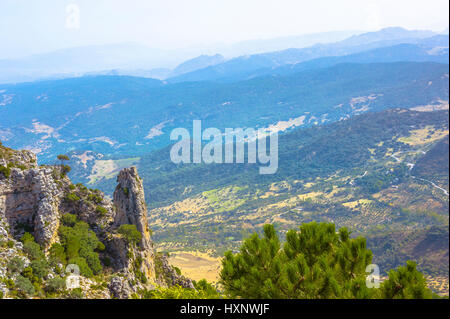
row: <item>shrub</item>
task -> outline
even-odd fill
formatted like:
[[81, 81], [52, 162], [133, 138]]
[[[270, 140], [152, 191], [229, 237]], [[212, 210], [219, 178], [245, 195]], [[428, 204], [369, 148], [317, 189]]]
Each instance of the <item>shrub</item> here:
[[81, 238], [75, 235], [71, 235], [67, 237], [65, 241], [65, 245], [66, 249], [65, 249], [68, 260], [69, 259], [77, 257], [79, 255], [79, 251], [81, 247]]
[[66, 281], [64, 278], [58, 277], [57, 277], [47, 280], [45, 288], [45, 291], [50, 292], [58, 292], [63, 291], [66, 287]]
[[49, 252], [49, 259], [50, 263], [54, 266], [58, 264], [62, 264], [65, 265], [66, 261], [66, 254], [63, 246], [59, 243], [55, 243], [50, 247]]
[[105, 245], [101, 242], [99, 241], [97, 245], [96, 250], [101, 252], [105, 250], [106, 249]]
[[104, 265], [108, 267], [112, 265], [112, 263], [110, 259], [111, 258], [105, 257], [104, 256], [101, 260], [103, 264]]
[[[89, 229], [89, 225], [83, 221], [79, 221], [73, 214], [71, 217], [66, 217], [69, 221], [66, 220], [65, 225], [60, 227], [59, 232], [61, 243], [64, 249], [65, 258], [69, 259], [69, 263], [76, 263], [80, 268], [83, 275], [88, 276], [100, 273], [102, 269], [101, 263], [96, 249], [100, 251], [105, 249], [105, 247], [98, 239], [95, 233]], [[55, 248], [61, 259], [64, 255], [62, 253], [60, 248]]]
[[103, 199], [100, 195], [96, 194], [92, 194], [92, 193], [88, 195], [87, 199], [91, 202], [95, 203], [96, 204], [100, 204], [103, 200]]
[[42, 279], [42, 278], [46, 277], [49, 271], [49, 267], [48, 262], [44, 259], [40, 259], [36, 260], [33, 260], [30, 265], [33, 271], [33, 275], [34, 273], [38, 278]]
[[32, 282], [38, 282], [39, 280], [39, 278], [38, 277], [34, 275], [33, 270], [31, 267], [27, 267], [23, 270], [22, 275], [26, 278], [27, 278]]
[[108, 212], [107, 209], [101, 206], [97, 206], [96, 208], [96, 212], [102, 216], [105, 216], [107, 213]]
[[34, 295], [35, 291], [35, 289], [33, 285], [29, 279], [19, 275], [16, 280], [15, 283], [16, 289], [21, 293], [26, 296], [26, 295], [30, 296]]
[[67, 298], [72, 299], [83, 299], [84, 297], [83, 293], [81, 288], [77, 288], [70, 290], [68, 294], [67, 293]]
[[61, 176], [65, 176], [71, 171], [71, 167], [68, 165], [62, 165], [61, 168]]
[[88, 251], [88, 252], [82, 254], [85, 259], [86, 259], [87, 263], [95, 275], [99, 274], [102, 270], [102, 267], [98, 254], [92, 251]]
[[62, 217], [61, 222], [62, 220], [63, 225], [70, 227], [72, 227], [76, 224], [77, 220], [77, 216], [73, 214], [63, 214]]
[[118, 232], [119, 234], [123, 235], [128, 242], [129, 243], [134, 244], [138, 244], [142, 238], [142, 234], [138, 231], [135, 225], [124, 224], [119, 227]]
[[11, 170], [10, 167], [8, 167], [0, 166], [0, 174], [3, 174], [5, 178], [9, 178], [11, 174]]
[[75, 203], [79, 201], [80, 200], [80, 196], [79, 198], [75, 193], [69, 193], [65, 196], [65, 200], [70, 203]]
[[209, 299], [220, 298], [218, 293], [211, 295], [202, 290], [198, 290], [186, 288], [183, 288], [179, 286], [175, 286], [168, 288], [162, 288], [160, 287], [154, 290], [148, 291], [144, 291], [142, 297], [145, 299]]
[[30, 242], [35, 242], [35, 240], [34, 236], [29, 233], [30, 232], [25, 232], [23, 236], [21, 238], [21, 242], [24, 243], [28, 242], [32, 241]]
[[18, 257], [14, 257], [8, 262], [7, 267], [8, 271], [11, 273], [19, 273], [23, 271], [25, 263], [23, 259]]
[[209, 283], [206, 279], [203, 279], [197, 282], [195, 280], [193, 283], [196, 290], [203, 293], [203, 294], [207, 296], [211, 299], [218, 298], [220, 297], [220, 295], [216, 288]]
[[175, 271], [178, 275], [181, 275], [181, 271], [178, 267], [172, 266]]
[[31, 260], [41, 259], [45, 258], [45, 256], [41, 249], [40, 245], [36, 243], [33, 241], [28, 241], [24, 243], [23, 249], [24, 251], [28, 256]]

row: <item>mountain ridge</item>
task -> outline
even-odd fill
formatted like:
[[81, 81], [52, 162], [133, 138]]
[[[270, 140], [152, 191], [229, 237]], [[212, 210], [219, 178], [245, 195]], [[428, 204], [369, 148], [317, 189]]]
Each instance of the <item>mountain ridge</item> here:
[[[91, 77], [14, 85], [0, 85], [0, 139], [11, 147], [32, 149], [39, 153], [41, 160], [52, 161], [55, 155], [75, 150], [93, 151], [112, 156], [134, 154], [138, 156], [170, 144], [168, 132], [176, 126], [190, 128], [194, 119], [203, 120], [205, 127], [213, 126], [223, 129], [223, 122], [232, 127], [265, 127], [304, 116], [303, 125], [310, 126], [322, 122], [336, 121], [361, 112], [380, 110], [389, 107], [413, 107], [440, 103], [448, 100], [448, 65], [433, 63], [343, 64], [323, 69], [309, 70], [286, 76], [265, 76], [235, 83], [189, 83], [167, 84], [157, 80], [129, 77]], [[356, 104], [351, 99], [365, 97]]]
[[359, 53], [363, 54], [368, 51], [404, 44], [415, 44], [427, 48], [444, 46], [448, 48], [448, 37], [440, 35], [436, 35], [429, 38], [412, 38], [397, 40], [387, 40], [351, 46], [344, 46], [341, 42], [323, 45], [316, 45], [308, 48], [298, 49], [289, 49], [282, 51], [273, 52], [235, 58], [220, 64], [201, 69], [172, 78], [166, 80], [174, 82], [197, 81], [219, 81], [223, 78], [229, 78], [233, 79], [237, 76], [262, 69], [268, 69], [268, 70], [286, 65], [293, 65], [306, 62], [311, 60], [335, 56], [346, 56]]

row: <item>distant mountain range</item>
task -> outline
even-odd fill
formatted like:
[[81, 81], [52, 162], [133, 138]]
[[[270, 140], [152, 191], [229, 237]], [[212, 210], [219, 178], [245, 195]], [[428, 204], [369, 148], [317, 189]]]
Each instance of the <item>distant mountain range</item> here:
[[[197, 68], [202, 68], [211, 65], [208, 61], [204, 64], [199, 64], [204, 58], [195, 59], [199, 54], [215, 56], [218, 51], [230, 57], [261, 52], [281, 50], [291, 47], [303, 47], [315, 44], [340, 41], [359, 32], [353, 31], [342, 31], [311, 34], [299, 36], [250, 41], [246, 41], [230, 45], [218, 44], [211, 44], [200, 48], [172, 49], [168, 50], [151, 48], [135, 43], [130, 43], [88, 46], [63, 49], [52, 52], [39, 54], [17, 59], [0, 59], [0, 83], [14, 83], [54, 79], [61, 79], [86, 75], [121, 75], [138, 76], [162, 79], [181, 74], [180, 70], [187, 66], [182, 62], [192, 59], [198, 64]], [[176, 70], [176, 65], [180, 64], [181, 69]], [[195, 70], [191, 68], [186, 68], [187, 72]], [[176, 73], [171, 73], [173, 68]]]
[[212, 56], [204, 55], [195, 58], [182, 63], [175, 68], [170, 74], [171, 77], [174, 77], [183, 74], [191, 72], [207, 67], [216, 65], [225, 61], [224, 55], [217, 54]]
[[288, 36], [269, 39], [262, 39], [243, 41], [229, 45], [219, 46], [216, 50], [226, 56], [231, 58], [243, 55], [258, 54], [266, 52], [271, 52], [289, 49], [290, 48], [303, 48], [319, 44], [332, 43], [341, 41], [356, 35], [365, 33], [361, 31], [330, 31], [332, 32], [327, 32], [307, 34], [296, 36]]
[[[128, 70], [160, 68], [162, 66], [170, 66], [175, 65], [180, 58], [180, 54], [169, 50], [152, 49], [135, 43], [128, 43], [124, 44], [102, 45], [64, 49], [44, 54], [34, 55], [29, 57], [13, 60], [0, 60], [0, 83], [10, 83], [32, 81], [42, 79], [54, 79], [70, 77], [81, 76], [86, 73], [118, 69], [124, 69]], [[182, 55], [182, 58], [186, 58], [186, 55]]]
[[395, 107], [411, 107], [434, 104], [439, 105], [448, 101], [448, 64], [425, 62], [399, 62], [382, 64], [340, 64], [325, 68], [309, 69], [297, 73], [280, 76], [266, 75], [249, 80], [230, 83], [192, 82], [171, 84], [151, 79], [117, 76], [96, 76], [13, 85], [0, 85], [0, 140], [10, 147], [32, 149], [45, 161], [53, 160], [56, 154], [77, 150], [89, 150], [112, 156], [141, 155], [170, 144], [169, 133], [173, 128], [182, 127], [190, 128], [194, 119], [202, 120], [205, 127], [279, 127], [283, 131], [299, 125], [307, 126], [336, 121], [361, 113]]
[[[341, 42], [310, 47], [302, 49], [295, 49], [235, 58], [223, 63], [201, 69], [175, 77], [169, 78], [168, 81], [173, 82], [200, 81], [225, 81], [248, 78], [253, 76], [260, 75], [262, 70], [267, 69], [263, 73], [273, 73], [273, 69], [288, 65], [292, 66], [303, 62], [327, 57], [326, 59], [316, 61], [311, 64], [322, 62], [324, 66], [344, 62], [354, 62], [363, 63], [409, 61], [434, 61], [448, 63], [448, 53], [449, 41], [448, 36], [442, 35], [433, 36], [428, 38], [402, 38], [394, 37], [395, 33], [383, 30], [378, 33], [363, 34]], [[409, 44], [418, 46], [413, 48], [398, 46], [402, 44]], [[393, 48], [377, 51], [376, 49], [386, 48], [387, 47]], [[419, 32], [420, 35], [430, 34], [427, 32]], [[400, 32], [400, 34], [405, 36], [409, 33]], [[417, 33], [412, 32], [411, 37]], [[368, 39], [374, 39], [373, 43]]]
[[[345, 55], [381, 47], [405, 43], [417, 43], [418, 40], [436, 35], [436, 33], [429, 31], [412, 31], [399, 28], [388, 28], [375, 32], [363, 33], [355, 31], [329, 32], [263, 40], [246, 41], [231, 46], [212, 45], [208, 47], [196, 49], [166, 50], [154, 49], [133, 43], [93, 46], [64, 49], [53, 52], [17, 59], [0, 60], [0, 83], [14, 83], [75, 77], [86, 75], [119, 75], [136, 76], [160, 79], [172, 78], [175, 82], [215, 79], [218, 76], [208, 76], [210, 72], [221, 74], [225, 72], [225, 77], [230, 76], [230, 72], [241, 70], [245, 64], [246, 71], [253, 71], [261, 68], [276, 67], [286, 64], [297, 63], [320, 57]], [[199, 51], [207, 54], [198, 56]], [[194, 73], [199, 69], [201, 73]], [[228, 61], [224, 61], [224, 55]], [[222, 56], [216, 53], [221, 52]]]
[[379, 31], [370, 32], [356, 35], [344, 40], [339, 43], [340, 46], [356, 46], [368, 44], [376, 42], [385, 41], [391, 41], [398, 40], [403, 41], [406, 39], [416, 39], [432, 37], [432, 36], [437, 34], [433, 31], [421, 30], [407, 30], [403, 28], [399, 27], [388, 27], [390, 28], [385, 28]]

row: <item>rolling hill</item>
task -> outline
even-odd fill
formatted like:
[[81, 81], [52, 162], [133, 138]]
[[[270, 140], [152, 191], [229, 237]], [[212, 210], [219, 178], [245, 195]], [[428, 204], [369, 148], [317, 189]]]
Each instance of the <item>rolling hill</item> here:
[[[419, 267], [429, 275], [448, 276], [448, 246], [435, 241], [436, 237], [448, 236], [448, 194], [429, 183], [418, 179], [411, 167], [433, 154], [437, 160], [445, 159], [445, 152], [436, 152], [440, 144], [448, 138], [448, 111], [419, 112], [402, 109], [395, 109], [374, 113], [369, 113], [331, 124], [296, 130], [280, 137], [279, 170], [276, 175], [258, 175], [258, 166], [249, 164], [221, 165], [190, 164], [178, 165], [171, 163], [168, 156], [169, 148], [142, 157], [137, 165], [144, 180], [149, 208], [149, 220], [159, 247], [171, 251], [213, 250], [220, 255], [225, 249], [238, 247], [247, 234], [258, 231], [264, 223], [274, 223], [281, 234], [302, 223], [313, 221], [335, 222], [339, 227], [345, 226], [351, 229], [354, 235], [360, 234], [376, 239], [372, 248], [376, 253], [382, 271], [399, 265], [412, 256], [420, 256]], [[104, 180], [94, 185], [108, 191], [114, 180]], [[433, 166], [433, 173], [448, 177], [448, 171], [442, 173], [439, 167]], [[388, 243], [392, 249], [382, 249]], [[417, 131], [428, 133], [418, 136]], [[390, 238], [397, 238], [394, 245]]]
[[75, 151], [92, 151], [108, 157], [140, 156], [170, 144], [169, 134], [172, 129], [178, 127], [191, 128], [193, 119], [203, 120], [203, 127], [216, 127], [220, 129], [227, 127], [267, 127], [272, 125], [283, 131], [300, 126], [309, 126], [336, 121], [366, 112], [398, 107], [412, 107], [445, 104], [448, 99], [448, 64], [428, 63], [389, 63], [385, 64], [341, 64], [326, 68], [308, 70], [285, 76], [264, 76], [234, 83], [187, 83], [169, 84], [157, 80], [119, 76], [98, 76], [12, 85], [0, 85], [0, 139], [9, 147], [31, 149], [37, 153], [43, 162], [53, 161], [55, 155]]

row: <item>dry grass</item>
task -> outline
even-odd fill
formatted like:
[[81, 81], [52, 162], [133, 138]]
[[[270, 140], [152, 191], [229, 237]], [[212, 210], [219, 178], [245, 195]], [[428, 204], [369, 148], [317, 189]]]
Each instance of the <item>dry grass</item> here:
[[177, 252], [171, 252], [170, 254], [169, 261], [172, 265], [177, 267], [181, 270], [182, 274], [192, 279], [197, 281], [205, 278], [209, 282], [215, 283], [218, 281], [221, 264], [221, 258], [213, 257], [206, 253], [195, 251], [179, 251]]
[[435, 141], [439, 140], [449, 134], [449, 130], [435, 130], [433, 126], [428, 126], [422, 129], [414, 130], [410, 131], [410, 136], [406, 137], [402, 137], [398, 139], [398, 141], [412, 146], [421, 145]]
[[442, 296], [448, 296], [449, 294], [449, 279], [448, 277], [438, 276], [440, 277], [435, 277], [427, 276], [426, 279], [427, 279], [428, 287], [438, 294]]

